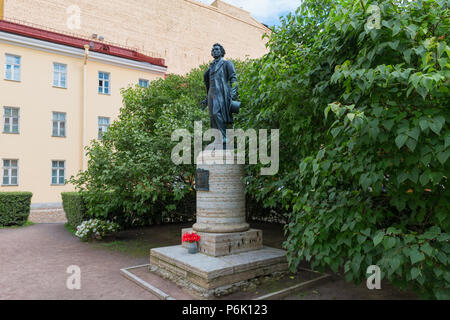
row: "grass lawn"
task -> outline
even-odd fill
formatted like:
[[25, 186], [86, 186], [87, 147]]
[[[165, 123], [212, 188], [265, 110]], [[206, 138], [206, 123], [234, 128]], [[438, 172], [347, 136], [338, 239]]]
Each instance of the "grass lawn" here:
[[[181, 230], [184, 228], [191, 228], [193, 222], [181, 224], [170, 224], [153, 226], [122, 231], [112, 236], [108, 236], [99, 241], [96, 240], [89, 243], [92, 247], [119, 252], [137, 258], [149, 257], [150, 249], [155, 248], [177, 245], [181, 244]], [[268, 223], [252, 223], [252, 228], [263, 229], [264, 245], [277, 248], [281, 248], [284, 241], [283, 231], [282, 226]], [[65, 228], [74, 235], [76, 230], [66, 223]]]

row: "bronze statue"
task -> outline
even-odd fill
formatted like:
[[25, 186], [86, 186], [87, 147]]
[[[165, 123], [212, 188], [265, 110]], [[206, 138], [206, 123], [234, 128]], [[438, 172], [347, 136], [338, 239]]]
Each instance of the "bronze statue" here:
[[237, 80], [235, 68], [232, 62], [223, 59], [226, 52], [222, 45], [217, 43], [213, 45], [211, 53], [214, 59], [209, 68], [204, 75], [204, 80], [207, 91], [207, 98], [202, 102], [204, 111], [207, 105], [209, 107], [210, 123], [211, 128], [217, 129], [221, 132], [223, 140], [223, 144], [227, 143], [226, 133], [227, 125], [229, 124], [233, 124], [233, 113], [239, 113], [240, 102], [236, 101], [237, 93]]

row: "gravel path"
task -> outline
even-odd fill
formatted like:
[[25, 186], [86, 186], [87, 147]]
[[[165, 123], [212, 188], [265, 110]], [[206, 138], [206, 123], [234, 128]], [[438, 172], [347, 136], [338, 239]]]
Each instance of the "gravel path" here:
[[65, 212], [61, 209], [44, 209], [42, 210], [31, 210], [29, 218], [29, 222], [30, 221], [34, 223], [66, 223], [67, 221], [65, 214]]
[[[148, 263], [147, 259], [139, 258], [130, 258], [121, 254], [93, 248], [81, 242], [65, 229], [63, 224], [54, 224], [38, 224], [27, 227], [14, 229], [0, 229], [0, 300], [7, 299], [51, 299], [60, 300], [65, 299], [74, 300], [85, 299], [92, 300], [103, 299], [107, 300], [112, 299], [146, 299], [154, 300], [158, 298], [120, 275], [121, 268], [139, 265]], [[70, 290], [65, 286], [69, 275], [66, 268], [74, 264], [81, 268], [81, 290]]]

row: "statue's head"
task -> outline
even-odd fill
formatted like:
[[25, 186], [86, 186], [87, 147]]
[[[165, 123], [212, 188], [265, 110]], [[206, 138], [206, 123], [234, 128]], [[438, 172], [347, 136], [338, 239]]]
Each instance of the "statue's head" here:
[[215, 59], [221, 57], [223, 58], [225, 56], [226, 52], [222, 45], [218, 43], [217, 43], [213, 45], [212, 49], [211, 54]]

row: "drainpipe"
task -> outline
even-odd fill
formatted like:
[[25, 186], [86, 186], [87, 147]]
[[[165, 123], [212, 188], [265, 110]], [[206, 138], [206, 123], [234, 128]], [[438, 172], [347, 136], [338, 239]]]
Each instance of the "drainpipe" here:
[[4, 0], [0, 0], [0, 20], [3, 20], [4, 18]]
[[87, 63], [89, 55], [89, 51], [90, 47], [89, 45], [84, 45], [85, 53], [83, 71], [83, 115], [82, 136], [82, 163], [81, 167], [83, 172], [85, 169], [85, 148], [87, 144], [86, 141], [87, 119]]

